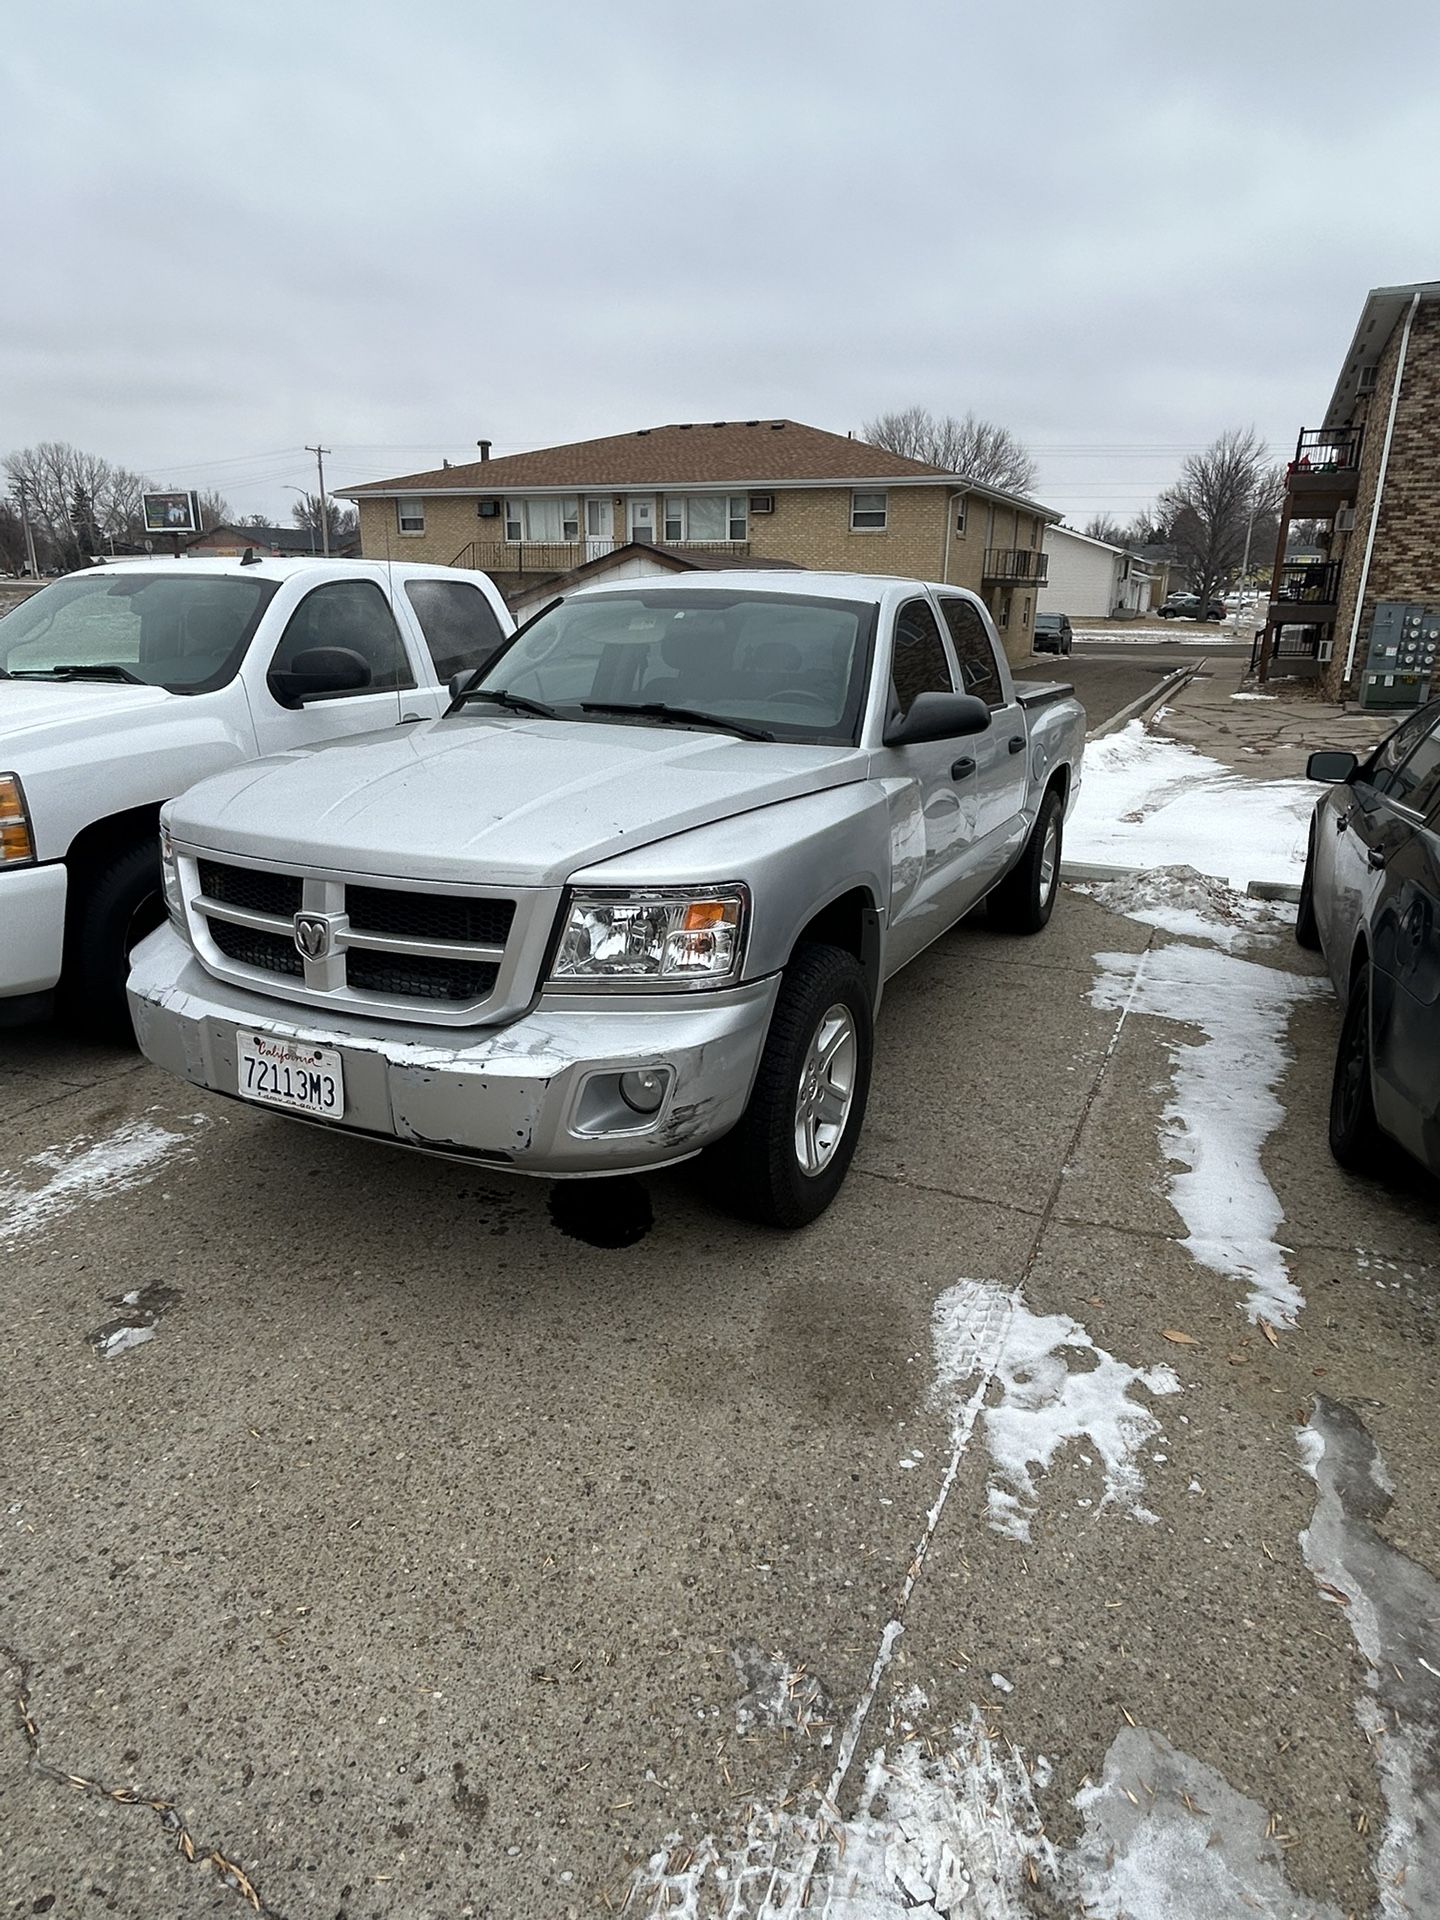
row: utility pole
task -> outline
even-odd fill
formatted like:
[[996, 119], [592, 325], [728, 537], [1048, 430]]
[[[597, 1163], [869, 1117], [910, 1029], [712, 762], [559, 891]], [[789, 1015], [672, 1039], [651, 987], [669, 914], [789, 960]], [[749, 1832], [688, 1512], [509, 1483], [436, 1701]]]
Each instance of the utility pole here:
[[314, 452], [317, 457], [319, 496], [319, 511], [323, 554], [328, 558], [330, 551], [328, 533], [328, 510], [326, 498], [323, 464], [323, 455], [331, 450], [319, 445], [311, 446], [307, 445], [305, 450]]
[[29, 515], [27, 493], [28, 483], [21, 478], [17, 484], [24, 537], [26, 546], [29, 569], [32, 576], [38, 578], [39, 572], [32, 528]]

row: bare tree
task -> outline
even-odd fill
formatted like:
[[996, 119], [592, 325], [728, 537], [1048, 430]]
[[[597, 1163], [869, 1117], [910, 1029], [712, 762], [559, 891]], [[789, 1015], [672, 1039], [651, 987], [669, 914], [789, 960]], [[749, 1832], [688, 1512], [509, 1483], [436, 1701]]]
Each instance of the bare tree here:
[[1157, 507], [1166, 540], [1174, 547], [1200, 603], [1200, 618], [1216, 592], [1238, 572], [1248, 540], [1252, 557], [1264, 553], [1266, 539], [1273, 546], [1285, 481], [1280, 467], [1266, 463], [1264, 446], [1253, 427], [1226, 429], [1204, 452], [1187, 458], [1178, 481], [1161, 495]]
[[[343, 506], [327, 493], [325, 504], [329, 543], [333, 550], [341, 543], [353, 537], [358, 529], [358, 510], [351, 506]], [[318, 532], [321, 526], [320, 500], [317, 494], [307, 493], [292, 506], [292, 517], [296, 526], [303, 530]]]
[[1126, 531], [1113, 516], [1102, 512], [1094, 515], [1087, 521], [1082, 531], [1088, 537], [1111, 545], [1120, 546], [1126, 544]]
[[28, 560], [22, 520], [18, 505], [8, 500], [0, 500], [0, 574], [19, 574], [27, 568]]
[[14, 493], [24, 483], [37, 544], [46, 550], [46, 564], [75, 567], [92, 553], [137, 539], [144, 529], [139, 495], [152, 484], [144, 476], [63, 442], [44, 442], [8, 455], [2, 465]]
[[984, 485], [1022, 494], [1031, 491], [1039, 475], [1035, 461], [1009, 429], [980, 419], [970, 411], [961, 420], [951, 415], [937, 416], [919, 405], [878, 416], [864, 423], [861, 431], [867, 443], [900, 455], [925, 462]]

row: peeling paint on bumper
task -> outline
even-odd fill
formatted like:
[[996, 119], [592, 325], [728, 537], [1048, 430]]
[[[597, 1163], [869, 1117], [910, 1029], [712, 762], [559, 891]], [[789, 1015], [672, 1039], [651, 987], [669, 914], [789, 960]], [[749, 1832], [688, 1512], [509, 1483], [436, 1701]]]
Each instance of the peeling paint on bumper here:
[[[543, 999], [530, 1013], [506, 1026], [445, 1029], [341, 1016], [331, 1018], [220, 982], [205, 971], [185, 942], [167, 925], [136, 948], [127, 992], [141, 1049], [154, 1064], [200, 1088], [237, 1098], [236, 1029], [340, 1049], [347, 1099], [343, 1121], [315, 1123], [387, 1139], [416, 1148], [550, 1179], [639, 1171], [688, 1158], [730, 1129], [744, 1112], [769, 1025], [779, 976], [716, 994], [595, 1001]], [[594, 1074], [667, 1067], [673, 1077], [661, 1110], [622, 1131], [587, 1132], [575, 1125], [582, 1095]]]

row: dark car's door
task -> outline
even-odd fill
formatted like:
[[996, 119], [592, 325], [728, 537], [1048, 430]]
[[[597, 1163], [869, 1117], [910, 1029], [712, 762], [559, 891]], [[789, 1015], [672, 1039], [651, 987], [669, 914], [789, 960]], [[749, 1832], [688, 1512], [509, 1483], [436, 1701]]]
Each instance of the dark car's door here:
[[1380, 878], [1370, 912], [1372, 964], [1372, 1040], [1376, 1115], [1382, 1127], [1440, 1174], [1440, 709], [1436, 709], [1431, 725], [1400, 766], [1386, 776], [1381, 806], [1388, 817], [1367, 852]]
[[1335, 985], [1342, 998], [1348, 995], [1350, 964], [1359, 930], [1369, 924], [1371, 906], [1380, 889], [1381, 870], [1388, 855], [1386, 837], [1397, 832], [1397, 820], [1384, 801], [1385, 788], [1421, 738], [1428, 732], [1435, 712], [1428, 708], [1408, 717], [1358, 769], [1349, 782], [1328, 794], [1316, 813], [1316, 864], [1315, 905], [1323, 946]]

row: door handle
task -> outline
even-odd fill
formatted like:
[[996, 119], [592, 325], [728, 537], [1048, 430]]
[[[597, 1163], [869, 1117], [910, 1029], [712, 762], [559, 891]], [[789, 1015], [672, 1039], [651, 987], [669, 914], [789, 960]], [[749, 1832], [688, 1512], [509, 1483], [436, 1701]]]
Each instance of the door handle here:
[[959, 781], [974, 773], [976, 767], [976, 763], [973, 758], [963, 757], [953, 761], [950, 770], [950, 776], [952, 780]]
[[404, 713], [401, 717], [401, 724], [421, 721], [423, 716], [417, 713]]
[[1023, 736], [1011, 738], [1008, 744], [1008, 750], [1011, 755], [1019, 753], [1024, 749], [1025, 741]]
[[1367, 849], [1367, 863], [1373, 869], [1384, 869], [1388, 856], [1386, 850], [1380, 847], [1374, 846]]
[[1337, 814], [1335, 820], [1335, 829], [1337, 833], [1344, 833], [1348, 828], [1350, 823], [1349, 814]]

